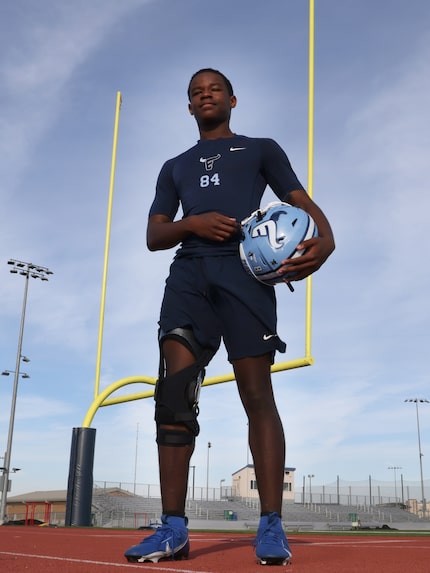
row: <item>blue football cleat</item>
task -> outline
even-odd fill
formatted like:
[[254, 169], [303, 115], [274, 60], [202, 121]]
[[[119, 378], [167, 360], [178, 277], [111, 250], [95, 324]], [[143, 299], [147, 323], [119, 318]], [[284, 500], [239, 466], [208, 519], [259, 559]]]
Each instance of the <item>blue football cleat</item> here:
[[262, 565], [288, 565], [291, 561], [292, 555], [282, 524], [281, 518], [277, 513], [273, 512], [266, 516], [261, 517], [257, 534], [254, 544], [256, 548], [256, 557]]
[[174, 516], [162, 515], [161, 517], [162, 525], [151, 535], [143, 539], [140, 543], [129, 548], [124, 554], [126, 558], [129, 562], [141, 562], [150, 561], [156, 563], [161, 559], [171, 558], [172, 559], [178, 559], [187, 558], [189, 553], [189, 541], [187, 525], [188, 519]]

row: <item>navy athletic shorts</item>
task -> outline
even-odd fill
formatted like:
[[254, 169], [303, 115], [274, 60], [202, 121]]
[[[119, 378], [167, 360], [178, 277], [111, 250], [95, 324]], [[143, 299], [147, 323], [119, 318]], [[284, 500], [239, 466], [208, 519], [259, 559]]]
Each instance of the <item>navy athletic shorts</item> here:
[[273, 358], [276, 350], [285, 353], [286, 346], [276, 333], [277, 316], [274, 287], [270, 287], [258, 282], [244, 270], [238, 254], [220, 256], [206, 257], [178, 257], [173, 261], [166, 283], [159, 324], [164, 333], [178, 327], [190, 327], [199, 343], [204, 347], [217, 350], [223, 338], [229, 361], [271, 353]]

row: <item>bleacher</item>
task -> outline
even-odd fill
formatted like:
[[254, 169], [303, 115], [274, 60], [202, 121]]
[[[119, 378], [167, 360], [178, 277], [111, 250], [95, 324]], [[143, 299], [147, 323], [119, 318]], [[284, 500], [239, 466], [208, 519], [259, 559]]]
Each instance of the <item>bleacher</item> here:
[[[288, 502], [283, 505], [283, 519], [285, 528], [290, 531], [359, 529], [370, 528], [395, 527], [399, 524], [407, 524], [407, 528], [430, 529], [430, 521], [422, 519], [398, 506], [353, 506], [334, 504], [301, 504]], [[107, 489], [95, 488], [93, 495], [93, 503], [94, 525], [106, 527], [114, 527], [135, 528], [148, 526], [158, 521], [161, 514], [161, 499], [157, 497], [143, 497], [117, 488]], [[195, 523], [203, 527], [205, 523], [213, 528], [215, 524], [220, 526], [253, 530], [257, 528], [260, 512], [258, 501], [249, 502], [239, 499], [205, 500], [193, 500], [187, 499], [186, 512], [191, 524]]]
[[118, 490], [113, 490], [94, 489], [92, 505], [93, 503], [94, 524], [98, 526], [109, 527], [120, 527], [135, 528], [148, 525], [159, 519], [161, 512], [161, 498], [143, 497], [127, 492], [118, 495]]
[[[314, 529], [324, 525], [327, 530], [340, 530], [363, 529], [367, 528], [374, 529], [385, 527], [395, 527], [401, 524], [417, 524], [422, 525], [424, 520], [400, 507], [343, 505], [337, 504], [286, 504], [283, 509], [283, 513], [286, 529], [294, 529], [301, 530], [306, 529], [307, 524], [313, 524]], [[430, 520], [425, 520], [428, 529], [430, 529]]]

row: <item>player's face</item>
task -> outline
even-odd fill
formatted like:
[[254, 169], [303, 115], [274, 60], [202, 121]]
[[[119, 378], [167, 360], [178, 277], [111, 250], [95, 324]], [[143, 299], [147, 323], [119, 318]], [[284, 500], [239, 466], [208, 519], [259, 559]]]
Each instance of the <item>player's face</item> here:
[[203, 125], [206, 123], [220, 123], [229, 121], [231, 110], [236, 104], [236, 100], [235, 96], [230, 96], [223, 78], [217, 74], [212, 72], [202, 72], [195, 77], [192, 82], [190, 88], [190, 97], [189, 110], [192, 116], [194, 115], [199, 125]]

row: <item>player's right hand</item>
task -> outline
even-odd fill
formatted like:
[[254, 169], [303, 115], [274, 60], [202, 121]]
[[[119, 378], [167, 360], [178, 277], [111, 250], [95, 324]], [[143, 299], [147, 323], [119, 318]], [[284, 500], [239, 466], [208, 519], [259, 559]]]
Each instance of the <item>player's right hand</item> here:
[[234, 235], [240, 231], [240, 225], [235, 218], [229, 217], [220, 213], [214, 212], [208, 212], [202, 214], [190, 216], [189, 221], [193, 233], [201, 237], [209, 240], [221, 242], [229, 240]]

